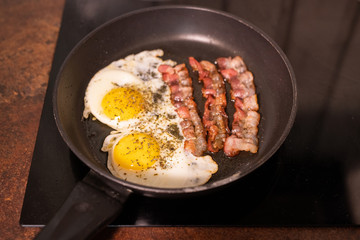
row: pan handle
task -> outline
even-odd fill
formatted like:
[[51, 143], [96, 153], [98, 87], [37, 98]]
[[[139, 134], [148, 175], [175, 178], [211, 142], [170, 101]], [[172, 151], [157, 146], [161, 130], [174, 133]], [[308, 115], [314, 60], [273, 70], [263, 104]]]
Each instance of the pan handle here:
[[78, 182], [73, 190], [62, 206], [51, 220], [36, 237], [37, 240], [50, 239], [88, 239], [93, 236], [113, 220], [121, 211], [125, 202], [132, 192], [131, 190], [124, 188], [114, 190], [103, 182], [97, 174], [90, 170], [89, 172], [82, 181]]

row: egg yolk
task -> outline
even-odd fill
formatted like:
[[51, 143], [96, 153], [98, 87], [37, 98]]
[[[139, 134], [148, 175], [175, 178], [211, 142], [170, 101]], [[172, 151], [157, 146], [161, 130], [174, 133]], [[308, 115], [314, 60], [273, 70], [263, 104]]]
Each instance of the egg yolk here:
[[136, 117], [139, 113], [143, 111], [144, 107], [144, 100], [140, 92], [133, 89], [122, 87], [121, 87], [110, 90], [104, 97], [101, 104], [105, 115], [112, 119], [117, 119], [120, 121], [127, 120]]
[[144, 133], [133, 133], [135, 134], [130, 134], [120, 139], [114, 149], [114, 161], [123, 168], [135, 170], [144, 170], [150, 167], [159, 159], [160, 155], [160, 148], [154, 137]]

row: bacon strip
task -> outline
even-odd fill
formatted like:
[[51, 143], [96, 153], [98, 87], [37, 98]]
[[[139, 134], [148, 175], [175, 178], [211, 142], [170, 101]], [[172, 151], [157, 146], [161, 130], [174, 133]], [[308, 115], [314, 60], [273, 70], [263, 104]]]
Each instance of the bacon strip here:
[[217, 63], [221, 73], [226, 80], [231, 84], [231, 97], [235, 104], [235, 108], [234, 119], [232, 125], [231, 135], [226, 140], [224, 146], [224, 151], [227, 156], [235, 156], [241, 151], [249, 151], [255, 154], [258, 150], [258, 139], [257, 135], [258, 131], [258, 126], [260, 119], [260, 114], [257, 112], [259, 108], [257, 101], [257, 97], [253, 80], [253, 76], [251, 72], [247, 70], [247, 68], [242, 58], [238, 56], [231, 58], [218, 58]]
[[172, 102], [175, 107], [178, 114], [182, 121], [180, 124], [183, 134], [185, 138], [185, 143], [184, 148], [186, 151], [191, 153], [195, 156], [201, 156], [206, 150], [206, 145], [205, 132], [196, 108], [196, 104], [193, 99], [193, 93], [192, 82], [185, 64], [180, 64], [174, 67], [164, 64], [158, 67], [159, 72], [162, 73], [162, 78], [165, 83], [170, 87], [171, 94], [171, 98]]
[[206, 98], [204, 114], [203, 119], [203, 123], [207, 133], [208, 141], [208, 150], [212, 152], [217, 152], [224, 148], [224, 143], [229, 134], [228, 121], [228, 117], [225, 110], [227, 104], [226, 99], [226, 94], [225, 83], [222, 77], [218, 72], [215, 65], [207, 61], [203, 61], [199, 62], [193, 57], [189, 57], [189, 62], [194, 71], [197, 71], [199, 74], [199, 81], [202, 81], [203, 83], [202, 93], [204, 98]]

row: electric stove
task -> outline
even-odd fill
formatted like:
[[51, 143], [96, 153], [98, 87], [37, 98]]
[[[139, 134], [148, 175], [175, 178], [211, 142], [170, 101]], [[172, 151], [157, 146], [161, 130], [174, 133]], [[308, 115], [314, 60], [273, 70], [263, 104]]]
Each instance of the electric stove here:
[[57, 131], [52, 112], [52, 91], [55, 79], [62, 63], [70, 51], [85, 35], [110, 19], [133, 10], [160, 5], [178, 4], [195, 5], [225, 11], [241, 17], [260, 28], [276, 41], [288, 57], [292, 65], [296, 76], [298, 89], [298, 110], [294, 125], [287, 139], [277, 152], [260, 168], [236, 182], [220, 190], [203, 196], [181, 199], [157, 199], [136, 195], [132, 195], [126, 204], [124, 212], [110, 225], [115, 226], [350, 226], [360, 225], [360, 46], [359, 1], [350, 0], [344, 1], [329, 0], [297, 1], [272, 0], [266, 1], [238, 0], [156, 1], [124, 0], [67, 0], [65, 4], [60, 31], [56, 47], [30, 171], [20, 221], [23, 226], [43, 226], [50, 220], [77, 182], [83, 178], [89, 170], [68, 148]]

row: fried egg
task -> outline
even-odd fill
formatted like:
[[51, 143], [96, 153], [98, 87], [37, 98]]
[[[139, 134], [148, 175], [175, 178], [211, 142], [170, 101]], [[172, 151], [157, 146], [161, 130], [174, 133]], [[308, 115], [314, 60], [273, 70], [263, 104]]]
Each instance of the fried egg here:
[[219, 166], [208, 156], [196, 157], [189, 153], [184, 151], [183, 143], [168, 136], [164, 136], [159, 139], [151, 133], [137, 132], [135, 131], [131, 133], [115, 133], [110, 135], [105, 139], [102, 150], [108, 152], [108, 158], [107, 167], [113, 175], [124, 180], [147, 186], [165, 188], [178, 188], [198, 186], [206, 183], [217, 170]]
[[170, 60], [164, 61], [158, 56], [164, 55], [162, 50], [140, 52], [114, 62], [102, 69], [91, 79], [85, 93], [83, 118], [89, 118], [92, 114], [92, 120], [96, 120], [114, 129], [105, 139], [101, 150], [108, 153], [107, 166], [110, 172], [115, 176], [124, 180], [147, 186], [166, 188], [178, 188], [198, 186], [206, 183], [217, 170], [218, 166], [210, 156], [196, 157], [184, 150], [184, 139], [180, 125], [181, 119], [177, 114], [170, 98], [170, 88], [162, 81], [161, 76], [157, 69], [160, 64], [168, 64], [173, 66], [177, 63]]
[[129, 124], [134, 124], [139, 120], [137, 117], [140, 113], [144, 112], [146, 106], [150, 100], [149, 92], [144, 85], [143, 81], [129, 73], [118, 69], [111, 69], [107, 68], [97, 73], [91, 80], [89, 83], [86, 91], [84, 100], [85, 104], [85, 108], [83, 114], [84, 118], [88, 118], [90, 113], [99, 121], [114, 129], [120, 129]]

